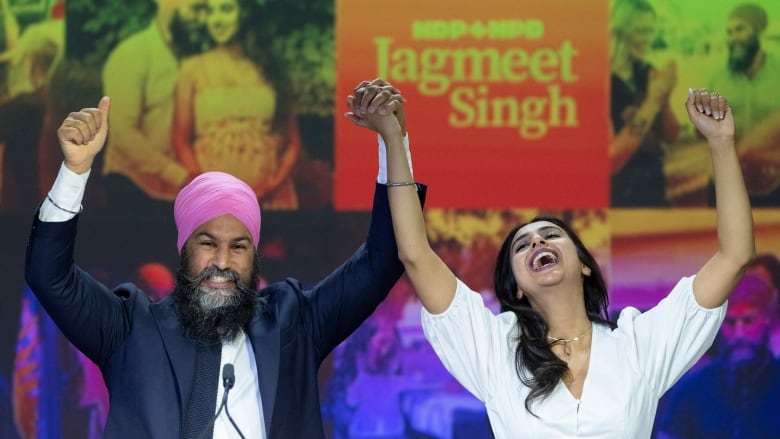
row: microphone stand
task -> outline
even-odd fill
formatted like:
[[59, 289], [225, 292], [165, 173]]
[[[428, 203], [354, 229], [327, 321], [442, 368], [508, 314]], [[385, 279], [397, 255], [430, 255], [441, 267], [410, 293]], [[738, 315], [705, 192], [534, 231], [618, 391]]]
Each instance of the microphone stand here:
[[246, 439], [233, 419], [229, 412], [227, 402], [227, 397], [229, 390], [234, 386], [235, 380], [234, 367], [231, 363], [226, 363], [223, 369], [223, 384], [225, 388], [222, 404], [224, 406], [225, 412], [229, 420], [234, 428], [242, 439]]
[[238, 433], [241, 439], [246, 439], [229, 413], [227, 403], [229, 392], [234, 386], [235, 382], [234, 366], [230, 363], [226, 363], [223, 368], [222, 374], [224, 391], [222, 400], [217, 412], [210, 422], [206, 429], [198, 436], [198, 439], [204, 439], [206, 432], [211, 431], [213, 436], [213, 426], [223, 409], [224, 409], [232, 425]]

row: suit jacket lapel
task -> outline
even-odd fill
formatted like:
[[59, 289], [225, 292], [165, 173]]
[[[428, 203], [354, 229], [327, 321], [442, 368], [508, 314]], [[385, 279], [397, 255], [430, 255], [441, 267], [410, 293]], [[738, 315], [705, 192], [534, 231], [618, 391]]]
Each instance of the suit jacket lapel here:
[[195, 343], [183, 335], [179, 320], [174, 308], [172, 296], [150, 307], [162, 337], [163, 343], [165, 347], [171, 371], [176, 380], [179, 402], [180, 416], [176, 431], [179, 431], [181, 422], [184, 418], [184, 412], [186, 404], [190, 396], [194, 374], [195, 352]]
[[263, 312], [261, 308], [249, 323], [247, 332], [252, 345], [258, 370], [258, 378], [264, 416], [266, 433], [270, 434], [277, 389], [279, 373], [280, 338], [279, 327], [275, 314], [271, 312]]

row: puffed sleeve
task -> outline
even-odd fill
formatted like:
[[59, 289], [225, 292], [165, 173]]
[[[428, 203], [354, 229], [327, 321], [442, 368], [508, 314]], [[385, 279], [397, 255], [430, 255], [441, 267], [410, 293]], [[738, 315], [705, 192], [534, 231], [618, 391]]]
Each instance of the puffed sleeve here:
[[654, 391], [658, 397], [662, 396], [711, 346], [725, 316], [727, 302], [718, 308], [710, 309], [701, 307], [696, 301], [693, 294], [693, 276], [681, 278], [667, 297], [660, 301], [656, 306], [644, 313], [630, 307], [623, 310], [618, 320], [618, 330], [625, 338], [629, 348], [628, 356], [629, 360]]
[[447, 310], [440, 314], [432, 314], [423, 309], [422, 314], [422, 325], [426, 337], [448, 371], [468, 390], [481, 401], [488, 402], [494, 393], [495, 385], [499, 380], [497, 375], [506, 368], [507, 361], [513, 361], [514, 355], [512, 346], [516, 346], [516, 337], [513, 336], [516, 318], [513, 313], [503, 313], [497, 316], [486, 307], [480, 294], [475, 292], [458, 279], [454, 299]]

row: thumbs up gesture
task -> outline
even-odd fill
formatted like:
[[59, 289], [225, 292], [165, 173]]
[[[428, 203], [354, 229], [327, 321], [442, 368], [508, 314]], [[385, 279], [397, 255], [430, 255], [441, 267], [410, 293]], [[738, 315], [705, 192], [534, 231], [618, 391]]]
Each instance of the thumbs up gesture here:
[[97, 108], [84, 108], [77, 112], [71, 112], [56, 131], [63, 154], [65, 167], [78, 174], [82, 174], [89, 171], [96, 155], [102, 150], [107, 136], [110, 101], [109, 97], [103, 97], [100, 101]]

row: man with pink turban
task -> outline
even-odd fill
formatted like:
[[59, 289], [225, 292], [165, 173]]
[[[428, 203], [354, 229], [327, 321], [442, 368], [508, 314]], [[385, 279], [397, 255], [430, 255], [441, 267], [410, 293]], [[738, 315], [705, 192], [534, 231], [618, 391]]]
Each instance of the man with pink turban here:
[[[53, 187], [39, 208], [28, 244], [25, 280], [68, 339], [100, 368], [110, 393], [110, 406], [105, 432], [105, 438], [155, 438], [236, 437], [238, 430], [246, 438], [324, 438], [319, 403], [317, 371], [323, 359], [373, 312], [402, 274], [388, 206], [386, 176], [381, 164], [366, 242], [338, 269], [309, 289], [292, 277], [258, 291], [261, 213], [255, 193], [245, 183], [227, 174], [212, 171], [198, 176], [180, 191], [173, 206], [180, 262], [174, 293], [154, 304], [135, 284], [125, 283], [111, 290], [73, 264], [74, 243], [83, 192], [94, 159], [104, 145], [108, 123], [109, 99], [104, 97], [99, 106], [70, 114], [57, 131], [65, 160]], [[395, 88], [380, 79], [360, 86], [369, 88], [373, 107], [393, 111], [403, 120], [402, 99]], [[421, 201], [425, 191], [418, 185]]]

